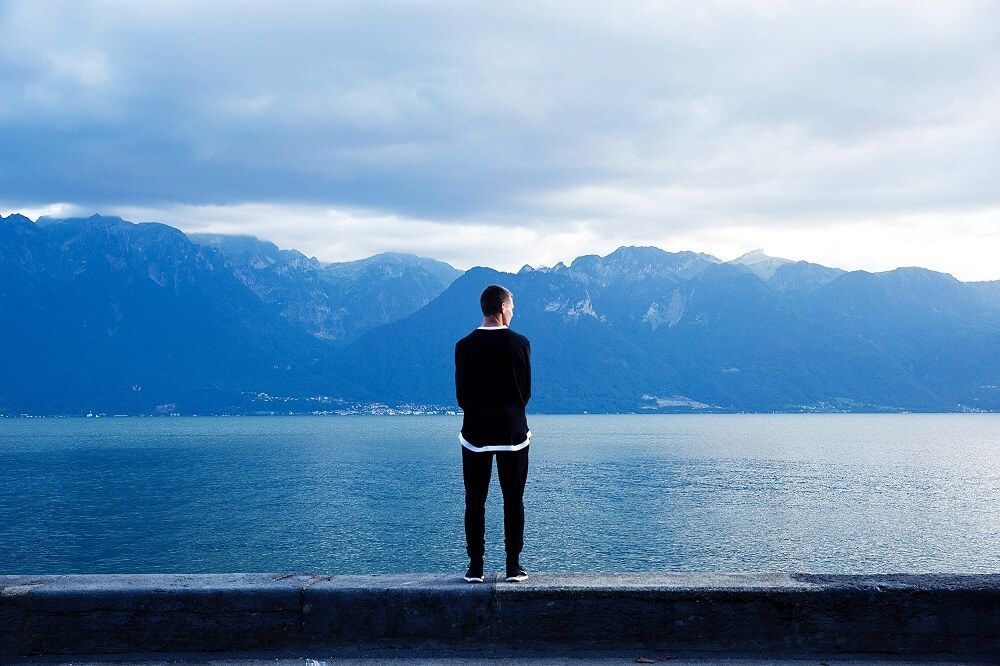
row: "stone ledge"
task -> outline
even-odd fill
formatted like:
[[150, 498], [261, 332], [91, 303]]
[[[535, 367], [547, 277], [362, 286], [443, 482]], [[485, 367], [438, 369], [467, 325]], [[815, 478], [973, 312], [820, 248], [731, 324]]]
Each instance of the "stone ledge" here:
[[650, 574], [535, 574], [523, 583], [505, 583], [497, 573], [484, 584], [468, 584], [457, 575], [426, 574], [349, 576], [235, 573], [231, 574], [13, 575], [0, 577], [0, 658], [47, 654], [261, 650], [353, 645], [418, 645], [594, 648], [639, 646], [678, 650], [800, 654], [840, 653], [1000, 655], [1000, 575], [868, 575], [664, 573]]

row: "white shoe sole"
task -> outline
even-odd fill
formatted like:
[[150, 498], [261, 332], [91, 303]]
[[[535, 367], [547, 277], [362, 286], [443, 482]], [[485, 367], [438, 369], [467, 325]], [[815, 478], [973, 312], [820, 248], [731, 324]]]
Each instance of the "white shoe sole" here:
[[529, 577], [526, 573], [525, 575], [513, 576], [507, 576], [505, 579], [506, 582], [520, 582], [525, 580]]
[[463, 577], [465, 581], [470, 582], [480, 583], [484, 582], [484, 578], [470, 577]]

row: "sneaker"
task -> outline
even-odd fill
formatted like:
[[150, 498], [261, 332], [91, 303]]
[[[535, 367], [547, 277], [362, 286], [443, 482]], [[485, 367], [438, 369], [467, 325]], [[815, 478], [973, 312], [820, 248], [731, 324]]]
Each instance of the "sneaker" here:
[[505, 582], [521, 582], [528, 578], [528, 574], [518, 562], [513, 564], [508, 564], [506, 568], [506, 573]]
[[465, 582], [480, 583], [484, 582], [484, 565], [482, 561], [471, 561], [467, 571], [464, 577]]

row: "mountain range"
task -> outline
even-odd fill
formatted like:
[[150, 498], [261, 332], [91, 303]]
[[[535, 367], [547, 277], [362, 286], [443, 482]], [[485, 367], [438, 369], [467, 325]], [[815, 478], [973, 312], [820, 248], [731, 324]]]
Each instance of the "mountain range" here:
[[533, 391], [530, 412], [932, 411], [1000, 411], [1000, 282], [962, 282], [947, 274], [913, 266], [881, 272], [851, 271], [768, 256], [758, 249], [728, 262], [704, 253], [624, 246], [605, 256], [587, 255], [550, 267], [525, 267], [513, 274], [480, 265], [463, 272], [441, 261], [400, 253], [384, 253], [356, 261], [327, 263], [250, 236], [190, 234], [160, 223], [134, 223], [108, 216], [33, 221], [16, 213], [0, 219], [0, 414], [168, 414], [405, 411], [454, 411], [453, 344], [481, 322], [477, 296], [488, 283], [504, 284], [515, 294], [516, 314], [512, 327], [532, 339]]

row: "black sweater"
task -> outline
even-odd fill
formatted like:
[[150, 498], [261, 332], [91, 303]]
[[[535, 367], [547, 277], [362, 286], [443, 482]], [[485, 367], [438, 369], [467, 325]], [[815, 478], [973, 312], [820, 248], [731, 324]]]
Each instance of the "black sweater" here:
[[526, 337], [508, 328], [485, 329], [477, 328], [455, 344], [455, 377], [457, 401], [464, 413], [461, 435], [467, 442], [477, 447], [508, 446], [524, 443], [530, 435], [525, 414], [525, 408], [531, 393], [530, 342]]

